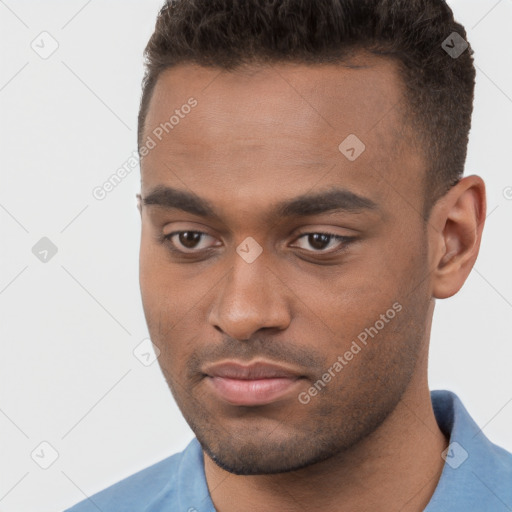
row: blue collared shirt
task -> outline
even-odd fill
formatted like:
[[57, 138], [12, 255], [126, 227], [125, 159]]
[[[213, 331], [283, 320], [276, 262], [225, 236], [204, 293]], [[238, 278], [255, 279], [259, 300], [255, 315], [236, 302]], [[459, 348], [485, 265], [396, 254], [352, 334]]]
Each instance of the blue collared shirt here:
[[[451, 441], [443, 456], [445, 463], [438, 485], [424, 512], [512, 512], [512, 454], [490, 442], [472, 419], [456, 395], [448, 391], [431, 391], [431, 397], [435, 415], [440, 428]], [[205, 477], [202, 451], [197, 439], [193, 439], [184, 451], [167, 458], [129, 477], [77, 504], [66, 512], [163, 512], [216, 512], [210, 497]]]

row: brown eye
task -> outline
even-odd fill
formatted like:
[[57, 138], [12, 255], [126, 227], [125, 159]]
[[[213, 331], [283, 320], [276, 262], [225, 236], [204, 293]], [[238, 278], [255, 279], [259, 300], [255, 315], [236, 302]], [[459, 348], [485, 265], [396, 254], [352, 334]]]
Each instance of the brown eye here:
[[162, 240], [169, 244], [169, 248], [174, 252], [189, 253], [189, 254], [198, 253], [219, 244], [216, 243], [216, 239], [207, 233], [196, 231], [176, 231], [163, 236]]
[[310, 252], [334, 252], [337, 248], [341, 247], [350, 241], [352, 237], [346, 237], [330, 233], [319, 233], [304, 233], [297, 239], [299, 247]]
[[180, 243], [185, 247], [192, 250], [201, 239], [201, 233], [189, 231], [185, 231], [178, 234], [178, 238]]
[[322, 250], [326, 248], [331, 240], [331, 236], [329, 235], [318, 233], [308, 234], [308, 242], [314, 249], [318, 250]]

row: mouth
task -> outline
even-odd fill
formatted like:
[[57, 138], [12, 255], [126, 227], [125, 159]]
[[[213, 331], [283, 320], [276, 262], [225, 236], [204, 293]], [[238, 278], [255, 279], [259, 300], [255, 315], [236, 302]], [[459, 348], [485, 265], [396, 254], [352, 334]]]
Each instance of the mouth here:
[[300, 386], [300, 382], [304, 377], [298, 371], [286, 367], [262, 361], [246, 365], [231, 361], [213, 365], [204, 369], [204, 374], [208, 385], [216, 396], [229, 404], [239, 406], [259, 406], [269, 404], [285, 398]]

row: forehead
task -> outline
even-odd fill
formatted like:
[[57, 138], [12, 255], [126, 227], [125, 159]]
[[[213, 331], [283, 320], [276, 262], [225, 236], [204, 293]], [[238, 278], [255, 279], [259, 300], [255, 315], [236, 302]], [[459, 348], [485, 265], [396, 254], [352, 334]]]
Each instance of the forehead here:
[[[286, 63], [250, 67], [229, 71], [186, 64], [167, 70], [158, 79], [148, 110], [143, 141], [152, 138], [156, 145], [142, 161], [142, 192], [159, 184], [184, 185], [197, 194], [212, 197], [213, 192], [236, 190], [238, 197], [251, 195], [256, 201], [259, 189], [269, 199], [282, 196], [284, 191], [299, 193], [323, 180], [322, 185], [339, 184], [376, 199], [388, 191], [381, 182], [397, 183], [406, 179], [410, 194], [413, 185], [418, 189], [418, 156], [404, 144], [403, 94], [404, 88], [395, 61], [369, 56], [359, 56], [344, 64], [312, 65]], [[365, 150], [353, 162], [342, 152], [345, 139], [358, 151]]]

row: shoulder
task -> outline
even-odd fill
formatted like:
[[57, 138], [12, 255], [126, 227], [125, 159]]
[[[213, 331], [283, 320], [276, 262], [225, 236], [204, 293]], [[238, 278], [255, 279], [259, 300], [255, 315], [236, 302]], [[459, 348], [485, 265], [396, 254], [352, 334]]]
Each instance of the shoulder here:
[[191, 452], [197, 451], [197, 440], [195, 439], [181, 452], [170, 456], [128, 477], [105, 489], [85, 499], [64, 512], [96, 512], [100, 510], [104, 512], [133, 512], [137, 510], [144, 510], [155, 498], [164, 493], [172, 499], [170, 495], [177, 486], [177, 478], [184, 462], [190, 458]]
[[438, 485], [426, 512], [434, 512], [448, 510], [469, 512], [485, 510], [502, 511], [512, 511], [512, 454], [490, 441], [485, 435], [482, 428], [478, 426], [455, 394], [445, 390], [431, 392], [434, 411], [440, 428], [449, 440], [449, 445], [442, 455], [445, 463]]

